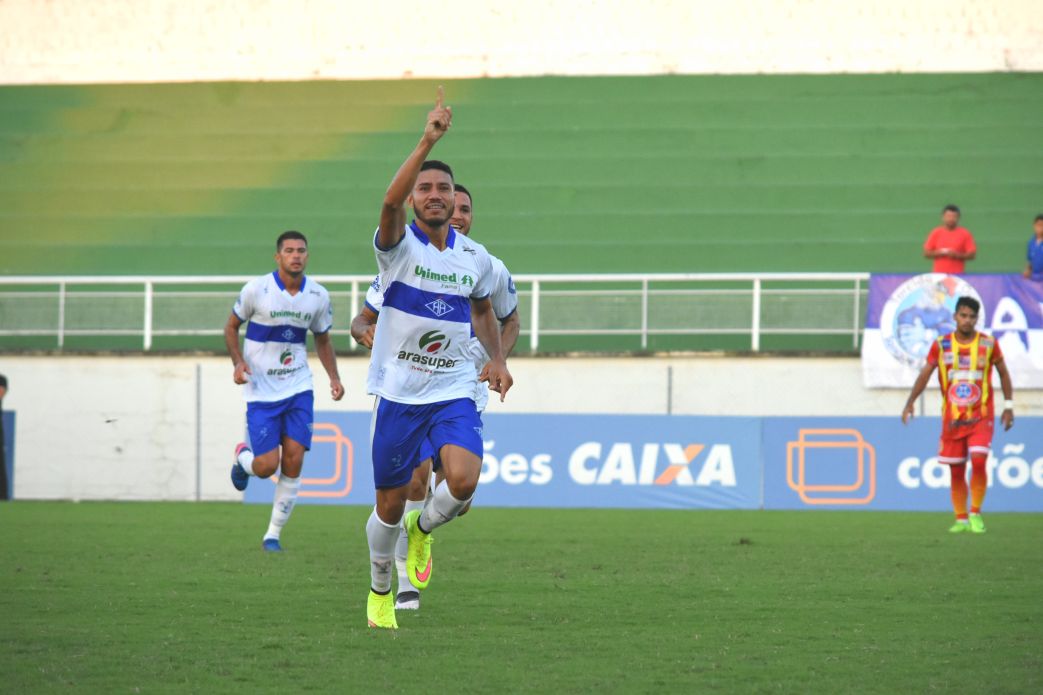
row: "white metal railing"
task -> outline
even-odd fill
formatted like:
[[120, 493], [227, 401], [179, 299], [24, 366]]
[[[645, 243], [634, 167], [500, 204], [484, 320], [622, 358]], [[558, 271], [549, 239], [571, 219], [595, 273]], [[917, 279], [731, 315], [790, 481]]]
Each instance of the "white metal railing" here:
[[[541, 336], [636, 336], [641, 350], [647, 349], [651, 336], [715, 335], [750, 335], [749, 349], [758, 352], [764, 335], [850, 335], [852, 348], [858, 348], [869, 273], [677, 273], [669, 274], [523, 274], [514, 276], [524, 317], [522, 334], [528, 336], [530, 351], [539, 351]], [[219, 336], [240, 287], [255, 276], [17, 276], [0, 278], [0, 349], [5, 336], [54, 336], [59, 350], [70, 336], [141, 336], [143, 350], [151, 350], [156, 336]], [[333, 334], [347, 335], [349, 319], [357, 313], [373, 275], [310, 275], [329, 289], [339, 317]], [[187, 304], [197, 309], [187, 312], [200, 322], [176, 325], [177, 306]], [[84, 300], [96, 300], [94, 310], [80, 307]], [[118, 319], [104, 320], [106, 306]]]

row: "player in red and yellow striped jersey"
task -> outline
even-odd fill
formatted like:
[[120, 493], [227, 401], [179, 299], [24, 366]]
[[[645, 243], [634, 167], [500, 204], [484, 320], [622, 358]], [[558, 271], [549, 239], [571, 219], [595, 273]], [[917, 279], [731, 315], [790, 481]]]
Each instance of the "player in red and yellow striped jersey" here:
[[[1006, 431], [1012, 427], [1014, 418], [1012, 384], [1000, 347], [993, 337], [978, 332], [975, 328], [980, 308], [979, 302], [971, 297], [960, 297], [957, 303], [954, 317], [958, 328], [953, 332], [938, 338], [930, 349], [925, 367], [918, 375], [902, 414], [904, 424], [913, 416], [914, 403], [926, 386], [935, 368], [939, 368], [939, 383], [943, 397], [942, 430], [938, 462], [950, 465], [952, 500], [957, 521], [949, 530], [955, 533], [967, 531], [982, 533], [986, 530], [980, 513], [987, 486], [986, 465], [991, 446], [994, 423], [994, 396], [990, 377], [994, 366], [998, 374], [1005, 401], [1000, 419]], [[971, 460], [970, 515], [967, 508], [968, 494], [965, 465], [969, 454]]]

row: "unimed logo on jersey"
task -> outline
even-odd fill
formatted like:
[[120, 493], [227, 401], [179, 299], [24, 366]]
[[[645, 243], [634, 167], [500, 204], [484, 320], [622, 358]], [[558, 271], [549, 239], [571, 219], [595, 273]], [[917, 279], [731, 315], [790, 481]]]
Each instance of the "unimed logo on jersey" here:
[[414, 271], [415, 275], [425, 279], [454, 285], [473, 286], [474, 280], [472, 276], [465, 274], [459, 277], [455, 272], [449, 274], [439, 273], [430, 269], [420, 265], [416, 265]]

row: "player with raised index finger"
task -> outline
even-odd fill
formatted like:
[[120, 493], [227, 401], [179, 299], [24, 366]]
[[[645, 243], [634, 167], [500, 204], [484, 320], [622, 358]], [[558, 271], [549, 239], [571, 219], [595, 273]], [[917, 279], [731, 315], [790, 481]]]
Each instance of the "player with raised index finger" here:
[[[483, 450], [481, 423], [474, 402], [474, 369], [468, 345], [472, 326], [490, 361], [482, 377], [504, 398], [513, 383], [503, 355], [499, 326], [489, 299], [493, 277], [492, 261], [484, 247], [455, 232], [450, 223], [454, 208], [454, 179], [449, 165], [426, 157], [451, 126], [452, 114], [439, 87], [437, 102], [429, 114], [421, 139], [394, 176], [385, 196], [374, 243], [379, 272], [384, 284], [384, 301], [375, 332], [367, 386], [376, 399], [371, 430], [376, 505], [366, 525], [371, 564], [371, 585], [367, 605], [368, 624], [373, 627], [398, 628], [391, 588], [395, 545], [402, 523], [409, 537], [407, 565], [410, 580], [419, 590], [427, 587], [432, 571], [430, 532], [456, 517], [474, 495], [480, 473]], [[402, 518], [412, 476], [425, 441], [430, 441], [439, 453], [446, 477], [423, 508]], [[406, 204], [412, 206], [415, 219], [406, 225]]]

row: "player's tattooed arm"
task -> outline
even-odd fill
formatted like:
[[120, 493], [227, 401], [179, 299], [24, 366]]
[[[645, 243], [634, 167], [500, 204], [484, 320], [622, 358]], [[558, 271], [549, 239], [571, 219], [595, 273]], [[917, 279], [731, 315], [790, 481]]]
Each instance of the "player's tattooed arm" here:
[[902, 420], [903, 424], [907, 424], [914, 415], [915, 402], [923, 392], [935, 368], [933, 364], [927, 364], [920, 372], [913, 386], [902, 413]]
[[251, 375], [251, 370], [242, 355], [239, 343], [239, 328], [243, 323], [236, 314], [232, 312], [224, 328], [224, 335], [226, 348], [234, 366], [233, 379], [234, 383], [242, 385], [248, 382], [247, 375]]
[[439, 86], [435, 106], [428, 114], [423, 134], [419, 142], [396, 173], [386, 193], [381, 212], [377, 241], [380, 248], [387, 249], [396, 246], [403, 236], [406, 217], [406, 204], [416, 182], [421, 166], [434, 146], [450, 128], [452, 119], [452, 108], [444, 105], [444, 89]]

